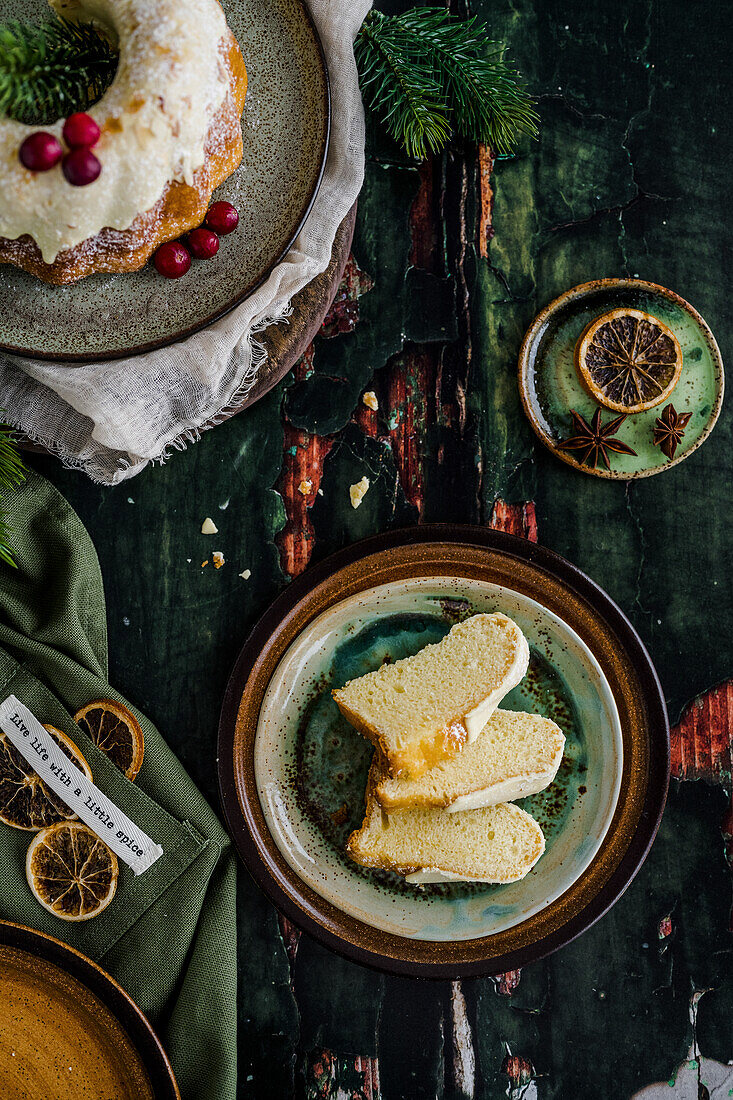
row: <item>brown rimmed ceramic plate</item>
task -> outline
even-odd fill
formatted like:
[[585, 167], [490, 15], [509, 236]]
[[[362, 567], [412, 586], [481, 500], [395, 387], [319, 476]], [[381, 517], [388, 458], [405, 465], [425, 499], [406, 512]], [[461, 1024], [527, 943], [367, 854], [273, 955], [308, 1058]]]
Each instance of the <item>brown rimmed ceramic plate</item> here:
[[[724, 370], [719, 348], [707, 323], [689, 303], [669, 289], [640, 279], [618, 278], [592, 281], [572, 288], [546, 306], [533, 321], [524, 338], [519, 354], [518, 379], [523, 408], [538, 438], [558, 458], [581, 471], [604, 478], [625, 480], [646, 477], [665, 471], [690, 456], [706, 440], [717, 422], [724, 396]], [[683, 364], [680, 379], [669, 397], [650, 409], [630, 415], [615, 434], [636, 453], [632, 455], [609, 453], [610, 470], [600, 460], [595, 468], [577, 461], [576, 453], [558, 449], [558, 443], [574, 434], [571, 410], [577, 410], [589, 423], [598, 406], [579, 378], [574, 361], [577, 341], [588, 325], [603, 314], [617, 308], [641, 310], [658, 318], [673, 331], [682, 348]], [[690, 419], [672, 461], [654, 443], [654, 425], [668, 401], [678, 413], [690, 413]], [[602, 421], [605, 425], [620, 414], [601, 407]]]
[[0, 1080], [3, 1100], [107, 1100], [180, 1100], [180, 1094], [168, 1058], [144, 1015], [116, 982], [95, 963], [58, 940], [22, 926], [0, 921]]
[[[359, 962], [396, 973], [441, 978], [496, 973], [519, 967], [569, 942], [602, 915], [624, 891], [645, 858], [661, 817], [669, 779], [669, 733], [664, 699], [650, 659], [627, 618], [593, 582], [564, 559], [525, 540], [483, 528], [435, 525], [389, 533], [359, 543], [310, 568], [278, 597], [252, 631], [233, 670], [223, 704], [219, 736], [219, 780], [224, 811], [238, 850], [257, 883], [288, 918], [326, 945]], [[342, 850], [349, 831], [360, 823], [371, 748], [340, 716], [329, 692], [335, 685], [441, 638], [459, 617], [499, 609], [516, 619], [528, 638], [532, 655], [528, 676], [503, 704], [552, 716], [567, 733], [566, 753], [557, 781], [546, 791], [522, 803], [540, 820], [548, 842], [544, 857], [522, 882], [499, 887], [480, 884], [444, 884], [415, 889], [387, 872], [371, 872], [352, 863]]]
[[[243, 117], [244, 157], [239, 169], [215, 192], [214, 198], [232, 201], [241, 215], [237, 231], [223, 238], [215, 259], [198, 263], [180, 280], [164, 280], [150, 263], [138, 272], [118, 275], [96, 275], [62, 287], [51, 286], [9, 265], [0, 265], [0, 350], [20, 355], [63, 361], [104, 360], [121, 358], [179, 341], [219, 319], [251, 294], [289, 250], [307, 216], [318, 191], [326, 161], [330, 129], [330, 95], [327, 68], [319, 37], [302, 0], [269, 0], [265, 3], [245, 0], [222, 0], [227, 19], [244, 55], [249, 81]], [[0, 22], [16, 17], [26, 21], [44, 18], [45, 3], [37, 0], [0, 0]]]

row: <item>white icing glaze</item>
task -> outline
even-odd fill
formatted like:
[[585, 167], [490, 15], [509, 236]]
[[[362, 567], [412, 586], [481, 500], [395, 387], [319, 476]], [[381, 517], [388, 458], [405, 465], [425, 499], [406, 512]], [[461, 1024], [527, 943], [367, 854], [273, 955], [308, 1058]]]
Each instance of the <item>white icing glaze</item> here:
[[445, 807], [446, 812], [452, 813], [481, 808], [515, 800], [541, 791], [552, 783], [562, 757], [562, 749], [556, 761], [543, 771], [507, 779], [486, 788], [460, 795], [449, 805]]
[[[453, 882], [482, 882], [496, 884], [498, 880], [466, 876], [434, 867], [426, 867], [405, 876], [405, 882], [418, 886], [432, 883]], [[504, 883], [519, 881], [525, 877], [541, 857], [544, 851], [544, 844], [543, 850], [530, 865], [523, 869], [521, 874], [501, 881]]]
[[60, 165], [45, 173], [32, 173], [19, 162], [18, 149], [27, 135], [41, 128], [61, 138], [62, 120], [46, 127], [27, 126], [10, 119], [0, 118], [0, 236], [13, 239], [27, 233], [37, 242], [45, 262], [52, 263], [59, 252], [73, 247], [107, 227], [122, 230], [129, 228], [137, 215], [153, 207], [170, 181], [192, 182], [194, 171], [204, 163], [204, 142], [211, 121], [228, 92], [230, 76], [219, 46], [228, 29], [218, 0], [51, 0], [54, 7], [68, 18], [91, 18], [102, 25], [119, 44], [120, 58], [115, 79], [103, 98], [88, 111], [104, 132], [94, 151], [102, 163], [101, 177], [86, 187], [72, 187], [63, 177]]
[[498, 688], [490, 694], [472, 710], [465, 715], [463, 721], [467, 734], [468, 743], [474, 742], [482, 731], [491, 716], [507, 693], [519, 684], [526, 674], [529, 662], [529, 648], [526, 638], [518, 626], [506, 617], [497, 613], [494, 617], [504, 619], [512, 624], [516, 631], [517, 637], [517, 646], [513, 662], [504, 680]]

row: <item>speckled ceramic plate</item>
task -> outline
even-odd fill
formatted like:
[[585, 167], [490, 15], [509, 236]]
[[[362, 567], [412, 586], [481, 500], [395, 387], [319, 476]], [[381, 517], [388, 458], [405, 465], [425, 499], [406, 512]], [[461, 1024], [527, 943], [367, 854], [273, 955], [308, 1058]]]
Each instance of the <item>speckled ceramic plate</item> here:
[[181, 1100], [171, 1065], [145, 1017], [117, 983], [92, 961], [55, 939], [19, 925], [0, 922], [0, 1081], [3, 1100], [105, 1100]]
[[[397, 972], [440, 977], [509, 970], [568, 941], [591, 923], [619, 896], [641, 863], [656, 830], [668, 783], [668, 729], [663, 700], [649, 659], [627, 620], [596, 586], [564, 560], [519, 538], [479, 528], [437, 527], [388, 534], [346, 550], [308, 571], [283, 593], [259, 623], [244, 648], [228, 686], [220, 728], [219, 763], [222, 800], [236, 843], [254, 877], [288, 917], [329, 945], [358, 960]], [[344, 721], [330, 696], [332, 687], [441, 638], [458, 619], [475, 612], [501, 610], [519, 622], [531, 645], [530, 673], [501, 705], [543, 713], [558, 722], [567, 736], [565, 758], [553, 786], [521, 803], [540, 821], [548, 841], [544, 857], [523, 881], [508, 885], [444, 884], [415, 889], [393, 874], [360, 868], [343, 853], [348, 832], [360, 825], [371, 746]]]
[[[653, 283], [635, 279], [607, 279], [576, 286], [549, 304], [535, 319], [524, 338], [519, 357], [519, 387], [524, 409], [538, 437], [560, 460], [595, 476], [623, 480], [650, 476], [676, 465], [698, 448], [712, 431], [722, 406], [724, 387], [723, 366], [718, 346], [708, 325], [692, 306], [675, 293]], [[594, 469], [577, 461], [572, 452], [557, 450], [558, 443], [573, 434], [570, 410], [576, 410], [589, 421], [598, 405], [582, 385], [575, 367], [574, 356], [576, 341], [589, 323], [608, 310], [624, 307], [650, 312], [673, 330], [684, 352], [681, 378], [669, 399], [677, 412], [692, 414], [674, 458], [671, 462], [653, 442], [653, 428], [667, 401], [649, 410], [629, 416], [616, 435], [636, 451], [637, 456], [610, 454], [610, 471], [601, 464]], [[604, 424], [619, 414], [602, 408]]]
[[[326, 161], [330, 124], [330, 98], [327, 71], [318, 35], [301, 0], [222, 0], [229, 24], [243, 51], [249, 79], [243, 120], [244, 158], [240, 167], [214, 194], [233, 203], [241, 214], [237, 232], [222, 238], [220, 250], [211, 262], [195, 262], [187, 276], [171, 281], [160, 277], [151, 264], [135, 273], [93, 276], [65, 287], [50, 286], [8, 265], [0, 265], [0, 349], [24, 355], [69, 361], [119, 358], [180, 340], [213, 322], [246, 298], [266, 277], [291, 246], [307, 216], [318, 189]], [[10, 18], [39, 19], [49, 10], [42, 0], [0, 0], [0, 21]]]

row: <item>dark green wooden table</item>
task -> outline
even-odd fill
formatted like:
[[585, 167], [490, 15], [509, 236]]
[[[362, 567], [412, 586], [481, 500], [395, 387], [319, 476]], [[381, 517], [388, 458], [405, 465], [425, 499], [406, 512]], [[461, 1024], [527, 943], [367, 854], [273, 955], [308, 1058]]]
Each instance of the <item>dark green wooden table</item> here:
[[[457, 147], [419, 172], [373, 134], [353, 253], [375, 284], [359, 301], [360, 319], [352, 330], [318, 341], [298, 370], [253, 409], [206, 434], [199, 444], [115, 489], [99, 488], [50, 459], [33, 459], [78, 509], [99, 549], [107, 592], [113, 682], [154, 720], [209, 798], [216, 801], [216, 728], [224, 683], [249, 624], [291, 575], [335, 547], [391, 526], [432, 520], [516, 524], [574, 562], [605, 587], [631, 617], [657, 663], [674, 723], [686, 702], [733, 675], [730, 513], [733, 506], [730, 408], [703, 449], [670, 473], [628, 484], [599, 480], [570, 470], [539, 447], [519, 408], [514, 369], [521, 335], [536, 311], [561, 291], [590, 278], [628, 274], [663, 283], [683, 295], [706, 316], [727, 356], [733, 323], [730, 307], [732, 137], [729, 6], [712, 0], [482, 0], [473, 5], [505, 42], [540, 96], [542, 138], [494, 167], [473, 148]], [[732, 1059], [731, 880], [721, 830], [730, 834], [730, 738], [733, 692], [724, 687], [674, 732], [676, 779], [652, 855], [626, 895], [598, 925], [554, 957], [496, 981], [430, 984], [382, 977], [337, 958], [285, 926], [242, 871], [239, 879], [241, 1097], [525, 1098], [624, 1099], [655, 1081], [669, 1081], [695, 1041], [705, 1058]], [[349, 505], [348, 488], [367, 469], [373, 485], [358, 512]], [[214, 548], [225, 554], [224, 568], [200, 567]], [[215, 540], [198, 533], [207, 514], [220, 528]], [[376, 415], [360, 403], [366, 388], [379, 394]], [[355, 316], [351, 305], [330, 326], [348, 330]], [[307, 498], [296, 489], [305, 476], [314, 484]]]

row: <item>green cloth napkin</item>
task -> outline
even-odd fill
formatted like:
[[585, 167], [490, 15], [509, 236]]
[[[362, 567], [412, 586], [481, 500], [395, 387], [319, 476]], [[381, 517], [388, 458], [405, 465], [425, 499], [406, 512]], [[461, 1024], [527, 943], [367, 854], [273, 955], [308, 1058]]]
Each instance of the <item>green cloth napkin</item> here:
[[[236, 1089], [236, 869], [233, 851], [218, 820], [151, 722], [109, 686], [105, 602], [99, 562], [87, 530], [62, 496], [41, 476], [31, 470], [22, 486], [6, 496], [18, 569], [0, 565], [0, 701], [12, 692], [41, 720], [63, 729], [76, 742], [91, 767], [95, 783], [165, 851], [150, 869], [138, 877], [121, 861], [117, 894], [108, 909], [91, 921], [71, 924], [54, 917], [36, 902], [25, 880], [25, 857], [32, 834], [0, 824], [0, 917], [52, 934], [96, 960], [115, 977], [148, 1016], [169, 1053], [184, 1100], [234, 1100]], [[73, 722], [71, 715], [90, 700], [109, 696], [128, 705], [140, 722], [146, 743], [143, 765], [135, 783], [130, 782]]]

